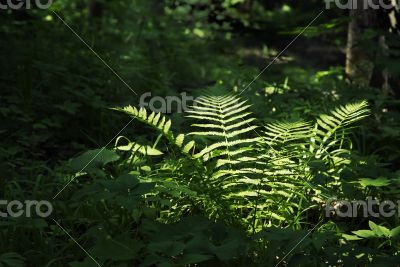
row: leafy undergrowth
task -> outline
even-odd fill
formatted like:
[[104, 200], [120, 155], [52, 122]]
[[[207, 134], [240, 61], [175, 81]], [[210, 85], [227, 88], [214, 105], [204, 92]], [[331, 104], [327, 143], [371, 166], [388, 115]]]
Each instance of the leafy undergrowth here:
[[[331, 198], [383, 196], [389, 187], [395, 195], [394, 179], [374, 177], [367, 179], [363, 176], [367, 159], [352, 149], [351, 132], [357, 132], [359, 128], [353, 129], [356, 124], [370, 114], [367, 102], [361, 101], [336, 107], [328, 113], [317, 116], [314, 120], [276, 121], [264, 124], [252, 117], [249, 105], [235, 94], [209, 90], [204, 93], [186, 115], [194, 130], [187, 133], [173, 133], [173, 122], [164, 115], [129, 106], [115, 109], [125, 113], [159, 135], [154, 142], [140, 143], [130, 135], [117, 138], [113, 149], [103, 148], [87, 151], [56, 170], [52, 178], [69, 184], [54, 200], [53, 221], [41, 219], [18, 219], [2, 222], [1, 250], [8, 252], [0, 255], [1, 266], [66, 266], [76, 267], [97, 266], [235, 266], [335, 266], [374, 265], [396, 266], [399, 259], [398, 255], [400, 231], [395, 221], [377, 219], [326, 217], [324, 204]], [[50, 198], [55, 186], [46, 177], [39, 177], [34, 184], [32, 198]], [[11, 183], [6, 186], [6, 194], [18, 192], [19, 184]], [[31, 246], [19, 241], [27, 237], [35, 242]], [[68, 236], [66, 232], [87, 250], [89, 256]]]
[[[58, 1], [54, 8], [139, 95], [148, 89], [154, 96], [177, 95], [187, 89], [192, 96], [210, 84], [209, 89], [201, 93], [183, 119], [178, 113], [170, 116], [135, 107], [139, 97], [132, 93], [51, 13], [34, 10], [29, 21], [17, 21], [12, 11], [0, 17], [2, 38], [0, 45], [1, 65], [0, 81], [2, 88], [0, 115], [2, 120], [0, 156], [1, 162], [0, 194], [2, 199], [51, 200], [54, 210], [51, 218], [0, 218], [0, 267], [44, 266], [48, 267], [137, 266], [398, 266], [400, 232], [398, 215], [386, 218], [356, 216], [349, 219], [325, 212], [329, 204], [338, 205], [332, 199], [364, 200], [368, 198], [399, 200], [400, 130], [398, 100], [375, 88], [354, 87], [344, 81], [342, 68], [333, 66], [327, 70], [306, 69], [289, 57], [270, 67], [266, 74], [247, 86], [260, 69], [244, 64], [245, 59], [231, 52], [243, 48], [233, 45], [232, 27], [246, 26], [258, 31], [261, 23], [279, 22], [267, 31], [287, 31], [285, 23], [293, 27], [311, 14], [289, 9], [286, 4], [275, 13], [258, 4], [252, 18], [237, 9], [237, 1], [225, 1], [222, 11], [191, 7], [196, 1], [181, 1], [179, 8], [169, 1], [164, 14], [152, 0], [141, 1], [120, 1], [107, 5], [105, 17], [94, 23], [76, 2]], [[110, 145], [103, 147], [131, 118], [134, 122]], [[220, 12], [221, 23], [207, 23], [215, 12]], [[263, 69], [267, 58], [261, 58]]]

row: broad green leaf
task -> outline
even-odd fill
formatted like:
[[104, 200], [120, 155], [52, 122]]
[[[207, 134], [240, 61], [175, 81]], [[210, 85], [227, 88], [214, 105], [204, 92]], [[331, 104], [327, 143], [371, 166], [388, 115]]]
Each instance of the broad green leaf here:
[[390, 237], [393, 238], [398, 237], [400, 234], [400, 226], [397, 227], [390, 230]]
[[342, 237], [347, 240], [352, 241], [357, 240], [361, 240], [362, 238], [355, 235], [342, 234]]
[[357, 231], [352, 231], [352, 233], [353, 233], [360, 237], [365, 238], [371, 238], [376, 237], [375, 233], [373, 231], [369, 230], [359, 230]]
[[97, 149], [88, 151], [81, 155], [71, 160], [71, 166], [74, 171], [81, 171], [85, 169], [91, 169], [100, 168], [105, 165], [111, 162], [117, 161], [120, 158], [118, 154], [114, 151], [108, 149], [102, 148], [104, 149]]
[[366, 187], [370, 186], [373, 187], [380, 187], [387, 186], [391, 183], [390, 182], [388, 179], [380, 177], [381, 178], [373, 179], [369, 178], [365, 178], [359, 179], [358, 183], [359, 182], [361, 186]]
[[379, 226], [374, 223], [375, 222], [369, 221], [369, 226], [372, 231], [373, 231], [376, 236], [383, 236], [384, 234], [380, 227], [381, 226]]
[[386, 227], [375, 224], [373, 221], [369, 221], [369, 226], [372, 231], [378, 236], [382, 236], [389, 237], [390, 235], [390, 230], [387, 228]]

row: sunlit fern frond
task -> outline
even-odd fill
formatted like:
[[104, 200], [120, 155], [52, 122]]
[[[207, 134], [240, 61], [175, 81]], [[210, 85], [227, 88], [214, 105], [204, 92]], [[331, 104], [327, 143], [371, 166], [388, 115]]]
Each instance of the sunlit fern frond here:
[[170, 129], [171, 125], [171, 121], [164, 116], [159, 113], [152, 112], [150, 113], [144, 108], [137, 109], [137, 107], [127, 106], [122, 108], [114, 108], [114, 110], [120, 111], [125, 113], [139, 121], [144, 123], [149, 126], [155, 129], [161, 134], [166, 137], [168, 141], [176, 146], [186, 155], [190, 156], [192, 149], [194, 149], [195, 143], [193, 140], [185, 143], [186, 135], [182, 134], [175, 136]]
[[211, 177], [215, 182], [219, 182], [234, 179], [237, 175], [256, 174], [251, 169], [257, 169], [257, 165], [261, 164], [254, 155], [254, 147], [261, 139], [256, 130], [258, 126], [254, 125], [255, 118], [249, 116], [252, 114], [249, 110], [250, 105], [233, 94], [226, 94], [218, 95], [206, 94], [197, 98], [191, 110], [187, 111], [187, 117], [194, 119], [196, 121], [191, 125], [197, 129], [189, 135], [208, 139], [206, 146], [193, 157], [200, 158], [206, 162], [210, 161], [214, 162], [214, 171]]
[[205, 137], [212, 137], [218, 141], [206, 147], [194, 156], [197, 157], [202, 157], [206, 160], [217, 155], [224, 155], [228, 157], [234, 156], [235, 151], [244, 145], [245, 147], [257, 141], [260, 137], [252, 138], [243, 138], [242, 136], [251, 134], [253, 136], [258, 126], [250, 124], [256, 119], [248, 116], [252, 114], [248, 110], [250, 106], [246, 101], [242, 101], [234, 95], [229, 94], [220, 96], [203, 96], [196, 99], [192, 110], [187, 111], [188, 117], [199, 121], [191, 125], [199, 130], [189, 134], [191, 135]]
[[317, 154], [325, 153], [328, 150], [334, 147], [339, 147], [342, 142], [347, 130], [351, 124], [356, 122], [368, 116], [369, 114], [368, 103], [365, 101], [362, 101], [353, 103], [340, 106], [331, 111], [331, 114], [324, 114], [320, 115], [316, 122], [314, 131], [314, 135], [311, 141], [311, 149], [313, 152], [315, 149]]
[[307, 147], [313, 134], [313, 127], [311, 123], [302, 121], [291, 122], [287, 121], [275, 122], [266, 125], [263, 132], [264, 138], [260, 143], [265, 152], [259, 154], [261, 155], [259, 156], [269, 163], [270, 169], [275, 170], [284, 170], [282, 169], [290, 170], [293, 175], [301, 173], [301, 163], [307, 152]]
[[[264, 138], [260, 143], [263, 150], [259, 155], [264, 158], [268, 165], [268, 171], [264, 172], [264, 178], [260, 179], [259, 194], [267, 199], [272, 199], [276, 202], [283, 202], [294, 204], [290, 207], [295, 211], [298, 205], [312, 205], [306, 192], [319, 192], [319, 194], [326, 193], [327, 189], [322, 185], [315, 183], [313, 179], [318, 175], [325, 175], [331, 178], [340, 172], [341, 165], [346, 163], [347, 158], [339, 156], [345, 151], [351, 151], [342, 143], [351, 124], [362, 119], [368, 115], [367, 103], [363, 101], [355, 103], [341, 106], [333, 110], [330, 115], [320, 115], [314, 125], [308, 122], [301, 121], [295, 122], [277, 122], [266, 125], [263, 134]], [[276, 212], [275, 219], [279, 220], [291, 213], [287, 211]], [[317, 160], [322, 169], [314, 169], [310, 163], [315, 163]], [[264, 205], [274, 210], [279, 210], [279, 206], [272, 208], [274, 203]], [[241, 195], [243, 192], [239, 191], [232, 193]], [[264, 216], [268, 213], [259, 213], [259, 216]]]
[[115, 149], [119, 151], [128, 151], [132, 153], [133, 154], [137, 153], [141, 154], [145, 156], [158, 156], [163, 154], [163, 152], [159, 150], [148, 145], [142, 145], [136, 142], [131, 142], [128, 138], [124, 136], [121, 136], [116, 139], [115, 144]]
[[310, 123], [302, 121], [295, 122], [278, 122], [267, 124], [265, 127], [264, 135], [264, 139], [269, 145], [286, 144], [293, 141], [303, 140], [312, 136], [312, 127]]

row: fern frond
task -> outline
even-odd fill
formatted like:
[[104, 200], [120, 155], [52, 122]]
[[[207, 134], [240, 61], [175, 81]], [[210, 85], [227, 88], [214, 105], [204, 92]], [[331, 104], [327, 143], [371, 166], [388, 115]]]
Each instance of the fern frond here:
[[[257, 142], [259, 138], [247, 138], [241, 139], [242, 135], [251, 133], [259, 127], [255, 125], [250, 125], [254, 120], [254, 118], [245, 118], [252, 113], [247, 111], [250, 105], [246, 104], [248, 101], [242, 101], [236, 96], [231, 94], [216, 96], [208, 94], [208, 95], [197, 98], [191, 110], [186, 113], [188, 113], [187, 117], [192, 118], [198, 121], [191, 126], [203, 129], [200, 131], [195, 131], [190, 133], [190, 135], [206, 137], [215, 137], [219, 140], [205, 148], [195, 155], [196, 158], [203, 157], [205, 159], [209, 159], [210, 155], [215, 149], [219, 151], [211, 156], [214, 157], [218, 154], [227, 156], [230, 161], [232, 156], [230, 153], [238, 149], [242, 146], [245, 146]], [[220, 151], [225, 151], [225, 153], [220, 153]]]
[[320, 115], [316, 122], [314, 130], [314, 135], [313, 137], [311, 151], [317, 150], [319, 154], [325, 151], [337, 144], [342, 142], [342, 140], [346, 132], [346, 128], [351, 124], [356, 122], [370, 115], [369, 114], [368, 103], [365, 101], [361, 101], [355, 103], [347, 104], [343, 106], [340, 106], [333, 110], [332, 110], [330, 115], [324, 114]]
[[118, 139], [116, 142], [116, 149], [122, 151], [130, 151], [133, 153], [138, 152], [143, 155], [148, 156], [154, 156], [161, 155], [164, 153], [159, 150], [154, 148], [147, 145], [141, 145], [137, 143], [133, 142], [130, 142], [126, 145], [117, 145], [118, 143]]
[[250, 144], [258, 142], [261, 138], [259, 137], [255, 137], [257, 138], [243, 139], [227, 142], [223, 142], [215, 143], [205, 148], [198, 153], [194, 155], [194, 157], [198, 158], [203, 156], [213, 151], [218, 148], [226, 147], [230, 148], [238, 145], [247, 144], [245, 143]]
[[322, 114], [317, 120], [317, 125], [322, 128], [330, 134], [332, 134], [339, 129], [347, 126], [350, 124], [360, 120], [368, 116], [369, 114], [368, 104], [365, 100], [360, 102], [358, 102], [338, 107], [332, 111], [331, 110], [331, 115]]
[[166, 137], [167, 140], [172, 144], [176, 146], [185, 154], [190, 155], [191, 150], [195, 145], [195, 141], [190, 141], [186, 144], [183, 144], [186, 136], [183, 134], [179, 134], [176, 138], [170, 129], [172, 122], [160, 113], [152, 112], [149, 116], [146, 109], [142, 107], [142, 108], [138, 109], [135, 107], [129, 106], [121, 108], [112, 108], [115, 110], [125, 113], [141, 122], [142, 122], [157, 130], [161, 134]]
[[264, 130], [265, 137], [265, 141], [272, 145], [275, 144], [284, 144], [292, 141], [301, 140], [311, 137], [313, 132], [312, 131], [311, 124], [307, 122], [303, 121], [299, 121], [297, 122], [281, 122], [271, 123], [265, 126], [265, 132]]

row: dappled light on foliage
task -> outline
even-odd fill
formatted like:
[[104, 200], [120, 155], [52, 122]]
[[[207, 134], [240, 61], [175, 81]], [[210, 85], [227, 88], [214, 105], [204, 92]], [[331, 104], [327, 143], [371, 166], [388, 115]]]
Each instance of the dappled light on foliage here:
[[398, 266], [400, 261], [400, 142], [400, 84], [398, 7], [380, 5], [376, 8], [358, 8], [333, 1], [191, 0], [138, 0], [106, 1], [96, 0], [10, 1], [0, 0], [0, 83], [2, 92], [0, 96], [0, 168], [0, 267], [68, 267], [241, 266]]

